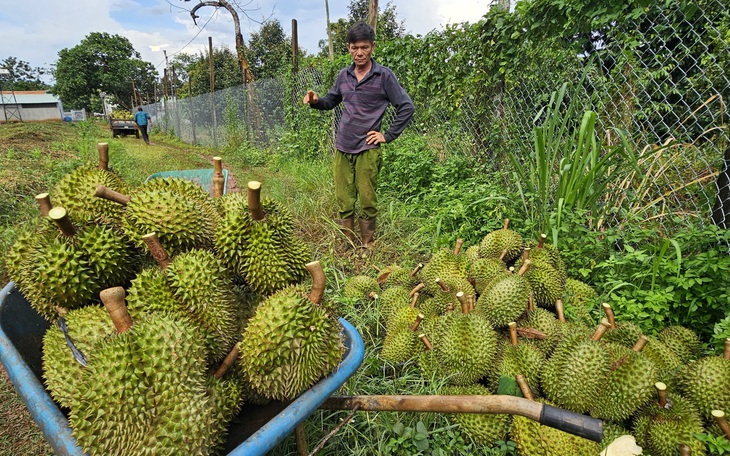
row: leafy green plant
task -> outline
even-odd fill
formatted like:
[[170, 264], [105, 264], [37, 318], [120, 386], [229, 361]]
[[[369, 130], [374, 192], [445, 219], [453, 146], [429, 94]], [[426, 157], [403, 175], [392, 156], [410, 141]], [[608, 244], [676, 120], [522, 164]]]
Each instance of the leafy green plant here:
[[714, 435], [707, 433], [709, 434], [695, 434], [694, 437], [701, 441], [705, 443], [707, 447], [709, 455], [723, 455], [730, 454], [730, 441], [723, 435]]

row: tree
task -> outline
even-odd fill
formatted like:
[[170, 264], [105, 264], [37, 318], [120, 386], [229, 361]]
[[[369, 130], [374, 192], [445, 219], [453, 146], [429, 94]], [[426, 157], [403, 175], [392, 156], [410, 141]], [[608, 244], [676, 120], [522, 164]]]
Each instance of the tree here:
[[41, 76], [45, 75], [48, 71], [41, 67], [32, 68], [29, 63], [11, 56], [0, 62], [0, 67], [9, 70], [14, 82], [14, 90], [22, 91], [45, 90], [49, 88], [49, 85], [41, 80]]
[[[340, 18], [337, 22], [330, 23], [335, 54], [347, 53], [346, 42], [347, 30], [354, 24], [359, 21], [367, 21], [369, 6], [369, 0], [350, 0], [348, 19]], [[398, 21], [396, 8], [392, 1], [387, 3], [386, 8], [379, 11], [375, 41], [388, 41], [399, 38], [405, 37], [405, 28], [404, 21]], [[319, 40], [320, 55], [325, 56], [329, 55], [328, 50], [328, 44], [327, 40]]]
[[[210, 92], [210, 75], [209, 58], [207, 54], [200, 53], [196, 56], [188, 54], [178, 54], [171, 63], [175, 65], [178, 88], [178, 95], [183, 98], [189, 96], [188, 89], [188, 79], [194, 96]], [[237, 55], [226, 47], [213, 48], [213, 64], [215, 76], [214, 87], [215, 91], [242, 84], [243, 80]]]
[[127, 38], [102, 32], [93, 32], [88, 35], [75, 47], [63, 49], [58, 53], [59, 57], [53, 74], [57, 83], [52, 89], [53, 93], [59, 95], [65, 106], [72, 109], [101, 110], [100, 94], [104, 91], [110, 101], [132, 110], [133, 84], [144, 100], [151, 97], [157, 73], [153, 65], [140, 59], [140, 55], [133, 47]]
[[291, 38], [287, 36], [278, 20], [268, 20], [263, 23], [260, 30], [252, 33], [249, 43], [248, 59], [255, 79], [270, 78], [275, 77], [291, 64], [292, 60], [291, 51]]

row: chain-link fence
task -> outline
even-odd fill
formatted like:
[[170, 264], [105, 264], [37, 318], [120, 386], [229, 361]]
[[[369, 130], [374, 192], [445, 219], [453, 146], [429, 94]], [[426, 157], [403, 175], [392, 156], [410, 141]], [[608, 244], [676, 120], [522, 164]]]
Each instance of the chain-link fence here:
[[[611, 212], [618, 221], [655, 221], [670, 230], [690, 217], [727, 228], [730, 223], [730, 145], [725, 120], [729, 112], [725, 102], [730, 91], [730, 40], [728, 12], [720, 0], [707, 0], [691, 15], [668, 7], [625, 23], [604, 34], [594, 50], [583, 55], [546, 53], [528, 61], [485, 98], [462, 103], [457, 114], [424, 109], [427, 100], [415, 100], [416, 114], [409, 130], [430, 136], [439, 149], [460, 152], [502, 167], [507, 164], [506, 151], [532, 152], [536, 113], [550, 101], [550, 95], [564, 82], [571, 83], [583, 109], [597, 112], [600, 139], [610, 143], [617, 139], [612, 129], [626, 130], [640, 159], [639, 170], [620, 177], [607, 189], [622, 206]], [[314, 123], [326, 137], [325, 146], [332, 151], [339, 110], [333, 113], [302, 109], [301, 99], [308, 88], [324, 94], [332, 84], [313, 68], [296, 72], [293, 81], [265, 80], [183, 100], [173, 100], [146, 107], [158, 125], [190, 143], [218, 146], [245, 140], [257, 146], [273, 146], [287, 130], [296, 135], [302, 126]], [[383, 123], [386, 128], [392, 117], [391, 110]], [[668, 41], [667, 28], [676, 38]]]

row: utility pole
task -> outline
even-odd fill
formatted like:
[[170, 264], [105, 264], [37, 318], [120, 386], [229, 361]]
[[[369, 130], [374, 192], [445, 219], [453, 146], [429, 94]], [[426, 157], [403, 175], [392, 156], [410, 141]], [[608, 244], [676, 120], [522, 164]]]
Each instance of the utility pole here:
[[176, 82], [175, 69], [174, 64], [171, 67], [172, 73], [172, 77], [173, 93], [175, 109], [176, 125], [177, 133], [179, 138], [182, 139], [181, 122], [179, 107], [178, 100]]
[[329, 57], [331, 61], [334, 61], [334, 54], [332, 38], [332, 33], [330, 20], [328, 0], [325, 0], [326, 17], [326, 21], [328, 41], [328, 45]]
[[212, 37], [208, 37], [209, 47], [209, 56], [210, 78], [210, 93], [211, 107], [213, 127], [213, 135], [214, 147], [217, 147], [217, 123], [215, 107], [214, 94], [215, 78], [213, 60], [213, 52]]

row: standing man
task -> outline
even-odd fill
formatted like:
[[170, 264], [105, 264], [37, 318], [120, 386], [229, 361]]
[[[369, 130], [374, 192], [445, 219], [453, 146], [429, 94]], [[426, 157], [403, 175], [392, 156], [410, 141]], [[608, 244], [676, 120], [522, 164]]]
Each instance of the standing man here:
[[142, 134], [142, 136], [146, 144], [150, 145], [148, 134], [148, 125], [151, 125], [151, 119], [148, 113], [144, 111], [142, 107], [138, 107], [138, 111], [134, 114], [134, 120]]
[[[390, 68], [379, 65], [372, 57], [375, 46], [373, 29], [366, 23], [358, 22], [349, 29], [347, 35], [347, 47], [353, 61], [352, 65], [340, 71], [332, 89], [321, 98], [311, 89], [304, 97], [303, 102], [318, 110], [331, 110], [342, 101], [344, 108], [336, 135], [334, 166], [335, 195], [339, 206], [339, 223], [349, 240], [354, 242], [355, 203], [359, 201], [362, 212], [359, 221], [362, 245], [368, 249], [372, 246], [378, 209], [376, 192], [378, 176], [382, 163], [379, 145], [393, 141], [403, 132], [413, 115], [414, 105]], [[384, 133], [380, 133], [383, 116], [389, 104], [396, 108], [396, 116], [389, 129]]]

